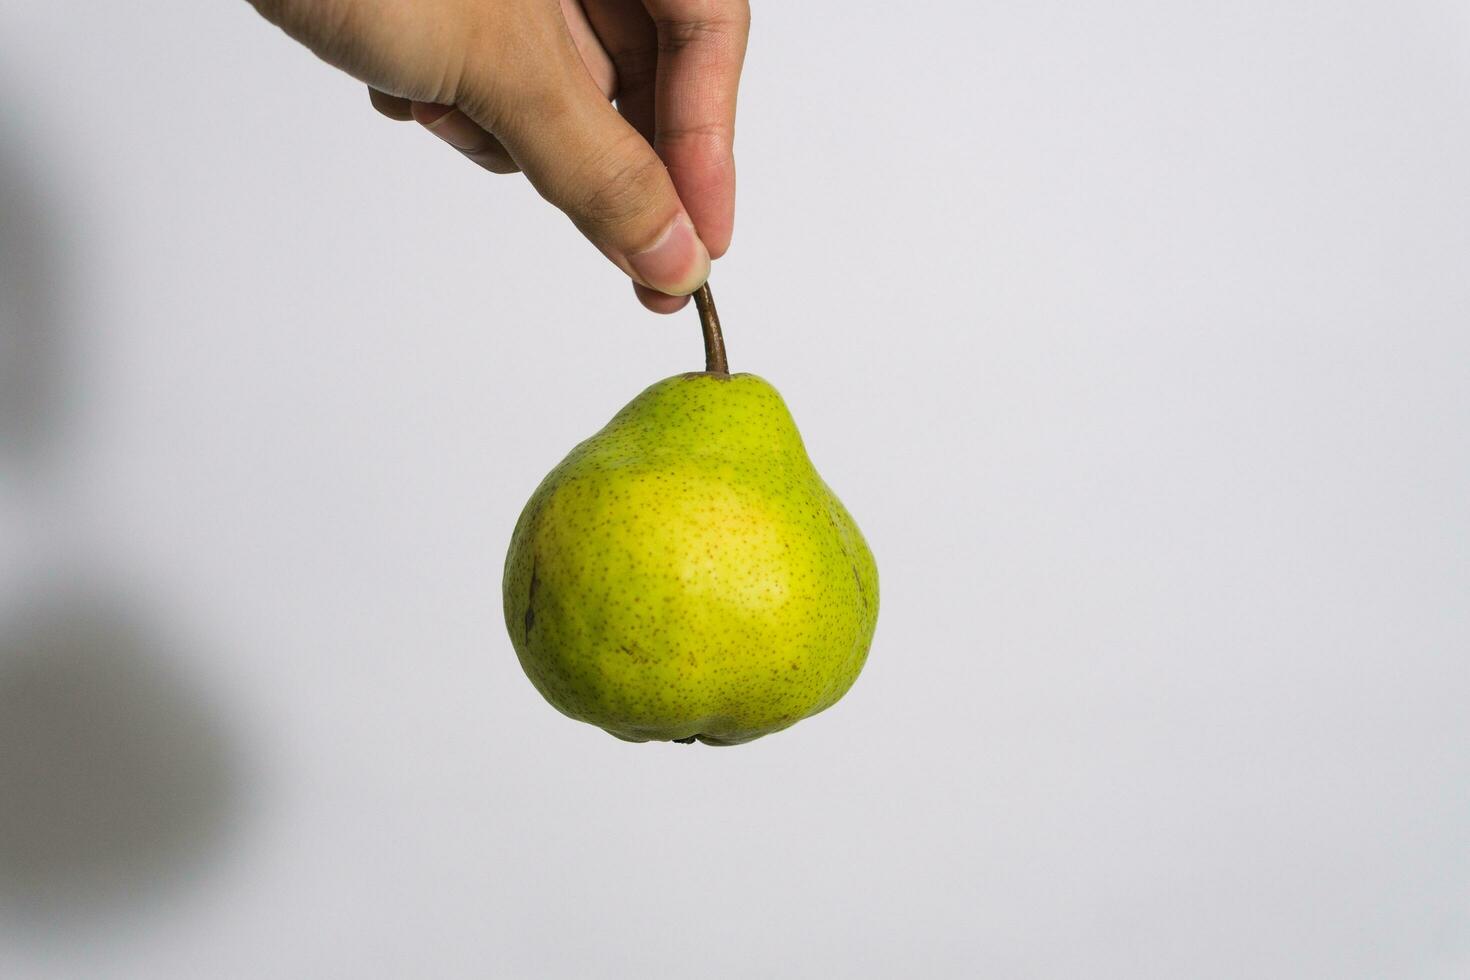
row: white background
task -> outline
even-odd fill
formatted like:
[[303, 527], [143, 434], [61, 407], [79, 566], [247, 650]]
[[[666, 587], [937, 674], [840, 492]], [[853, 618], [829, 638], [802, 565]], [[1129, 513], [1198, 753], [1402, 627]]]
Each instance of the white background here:
[[883, 609], [867, 671], [837, 708], [740, 749], [623, 744], [546, 706], [521, 674], [500, 620], [499, 571], [514, 518], [543, 473], [649, 382], [700, 365], [695, 320], [643, 314], [622, 279], [519, 179], [483, 174], [425, 133], [378, 118], [359, 85], [316, 62], [240, 3], [70, 4], [7, 0], [0, 21], [0, 835], [0, 975], [7, 977], [1465, 977], [1470, 968], [1470, 13], [1457, 2], [758, 4], [741, 108], [739, 209], [734, 249], [714, 270], [734, 368], [767, 376], [786, 396], [819, 469], [861, 523], [881, 566]]

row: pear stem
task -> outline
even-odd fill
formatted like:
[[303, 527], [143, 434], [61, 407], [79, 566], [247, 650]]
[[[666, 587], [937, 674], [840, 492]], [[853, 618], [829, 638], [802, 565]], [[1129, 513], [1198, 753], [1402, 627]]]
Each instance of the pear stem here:
[[709, 285], [705, 283], [694, 294], [694, 300], [701, 321], [706, 359], [706, 372], [721, 375], [729, 375], [728, 363], [718, 314]]

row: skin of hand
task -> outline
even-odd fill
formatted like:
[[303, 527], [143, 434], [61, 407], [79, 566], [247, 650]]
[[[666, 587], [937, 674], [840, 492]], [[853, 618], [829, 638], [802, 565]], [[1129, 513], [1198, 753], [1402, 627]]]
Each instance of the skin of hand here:
[[733, 228], [735, 177], [733, 145], [736, 96], [749, 30], [748, 0], [249, 0], [260, 13], [328, 62], [368, 84], [373, 106], [391, 119], [417, 121], [473, 161], [495, 173], [523, 172], [540, 194], [568, 215], [582, 233], [632, 279], [639, 299], [654, 312], [674, 313], [708, 277], [710, 261], [727, 251]]

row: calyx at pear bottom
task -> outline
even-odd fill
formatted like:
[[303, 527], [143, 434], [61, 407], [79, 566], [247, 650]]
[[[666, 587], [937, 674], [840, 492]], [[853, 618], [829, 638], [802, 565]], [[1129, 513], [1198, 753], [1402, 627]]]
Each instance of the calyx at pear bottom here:
[[536, 688], [558, 711], [629, 741], [677, 741], [730, 746], [776, 732], [831, 706], [848, 691], [865, 663], [878, 616], [878, 580], [874, 558], [851, 516], [814, 469], [794, 422], [778, 392], [759, 376], [727, 373], [718, 320], [706, 285], [696, 297], [705, 334], [707, 370], [658, 381], [627, 404], [602, 430], [576, 447], [540, 483], [517, 521], [505, 563], [503, 590], [505, 622], [521, 665]]

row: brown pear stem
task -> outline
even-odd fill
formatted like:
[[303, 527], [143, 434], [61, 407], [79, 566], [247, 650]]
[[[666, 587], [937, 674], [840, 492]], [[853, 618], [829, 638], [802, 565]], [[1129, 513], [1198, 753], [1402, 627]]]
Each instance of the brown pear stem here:
[[705, 283], [694, 294], [694, 301], [700, 317], [706, 358], [706, 372], [721, 375], [728, 375], [728, 365], [720, 322], [709, 285]]

